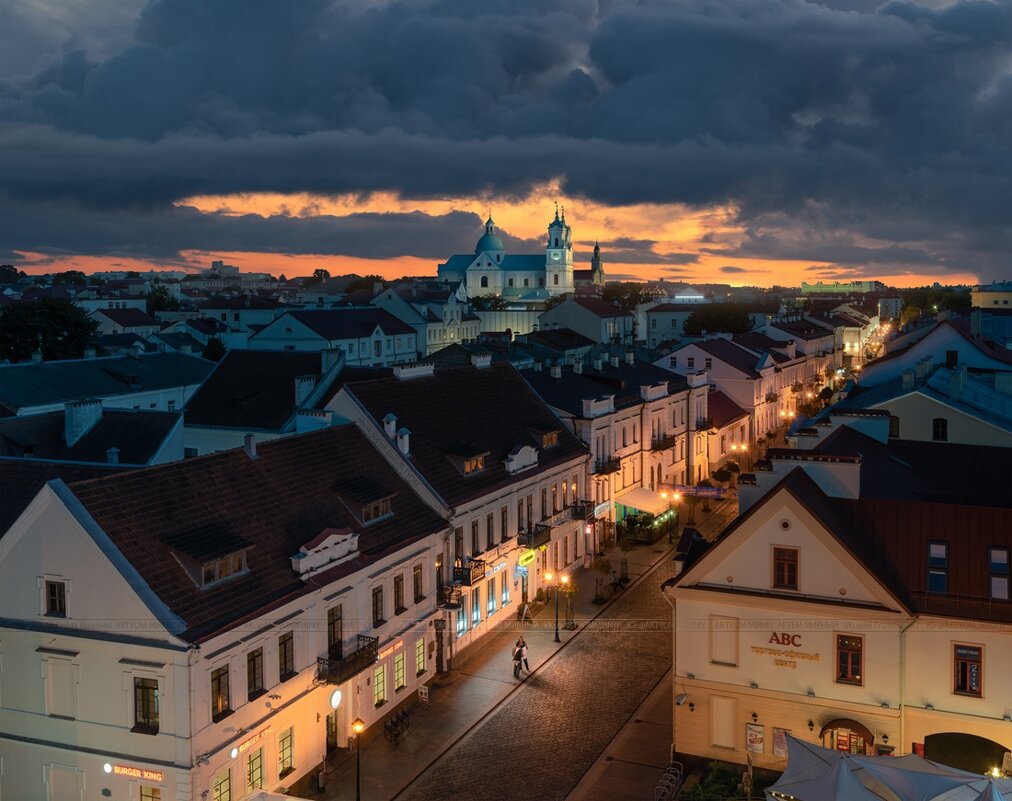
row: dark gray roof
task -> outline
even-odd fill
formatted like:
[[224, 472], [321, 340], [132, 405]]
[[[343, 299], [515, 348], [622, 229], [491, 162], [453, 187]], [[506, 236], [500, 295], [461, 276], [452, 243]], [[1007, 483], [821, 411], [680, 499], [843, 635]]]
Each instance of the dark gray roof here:
[[[292, 311], [287, 313], [307, 326], [327, 340], [353, 339], [370, 336], [377, 326], [387, 335], [416, 334], [415, 329], [400, 320], [384, 309], [376, 308], [352, 309], [345, 309]], [[283, 319], [285, 315], [277, 319]]]
[[121, 309], [99, 309], [93, 314], [102, 314], [117, 324], [126, 327], [148, 327], [152, 326], [159, 327], [161, 324], [159, 320], [149, 315], [145, 311], [135, 308], [125, 308]]
[[535, 392], [549, 405], [579, 417], [583, 415], [583, 400], [588, 399], [598, 399], [604, 396], [614, 395], [614, 406], [618, 409], [641, 403], [640, 387], [666, 383], [671, 394], [688, 389], [688, 384], [684, 377], [671, 371], [638, 362], [632, 366], [623, 361], [616, 368], [606, 362], [599, 371], [585, 367], [582, 374], [574, 373], [571, 367], [563, 367], [561, 378], [553, 378], [549, 372], [524, 371], [523, 376]]
[[0, 405], [9, 415], [23, 408], [89, 398], [101, 398], [201, 384], [216, 364], [193, 355], [178, 353], [151, 353], [138, 356], [121, 356], [61, 361], [0, 365]]

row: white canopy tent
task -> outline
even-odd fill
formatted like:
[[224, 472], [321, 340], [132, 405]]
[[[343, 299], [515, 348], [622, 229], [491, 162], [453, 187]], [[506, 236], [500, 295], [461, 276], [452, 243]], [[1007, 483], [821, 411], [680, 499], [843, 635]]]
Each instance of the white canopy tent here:
[[782, 776], [766, 793], [769, 801], [953, 801], [1012, 801], [1012, 779], [991, 779], [936, 763], [914, 755], [899, 757], [869, 757], [830, 750], [788, 735], [788, 766]]

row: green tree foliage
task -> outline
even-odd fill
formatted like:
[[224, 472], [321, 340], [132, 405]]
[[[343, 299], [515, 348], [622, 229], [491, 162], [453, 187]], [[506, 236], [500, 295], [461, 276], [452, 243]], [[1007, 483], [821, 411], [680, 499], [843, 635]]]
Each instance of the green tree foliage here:
[[330, 278], [331, 276], [329, 271], [323, 268], [315, 269], [311, 278], [305, 282], [308, 285], [319, 283]]
[[551, 309], [560, 304], [566, 299], [566, 295], [559, 295], [548, 298], [544, 303], [544, 308], [546, 311]]
[[719, 468], [712, 473], [713, 479], [724, 484], [730, 482], [732, 476], [730, 471], [725, 468]]
[[969, 313], [971, 306], [971, 297], [968, 289], [957, 287], [920, 287], [901, 291], [905, 306], [915, 306], [930, 313], [946, 310], [964, 314]]
[[179, 310], [180, 306], [179, 301], [170, 295], [166, 287], [161, 285], [153, 288], [148, 294], [146, 299], [147, 305], [147, 313], [151, 315], [158, 311], [174, 311]]
[[85, 311], [69, 300], [52, 298], [42, 298], [34, 301], [18, 303], [4, 308], [0, 313], [0, 358], [12, 361], [28, 360], [41, 342], [43, 358], [48, 360], [78, 358], [83, 357], [85, 348], [93, 341], [98, 324], [90, 319]]
[[72, 270], [54, 274], [52, 278], [53, 285], [64, 285], [83, 286], [87, 285], [87, 278], [83, 272], [75, 270]]
[[643, 294], [644, 286], [638, 283], [630, 282], [617, 282], [605, 284], [602, 295], [603, 300], [627, 312], [633, 311], [637, 305], [643, 301]]
[[350, 282], [346, 291], [351, 292], [357, 290], [372, 290], [377, 282], [382, 286], [384, 282], [381, 276], [375, 275], [365, 275], [367, 276], [357, 277]]
[[25, 277], [25, 273], [22, 271], [18, 271], [14, 265], [4, 264], [0, 266], [0, 284], [10, 284], [14, 283], [20, 279]]
[[698, 336], [704, 333], [720, 332], [725, 333], [743, 333], [751, 330], [752, 326], [747, 310], [743, 305], [735, 303], [716, 303], [712, 304], [700, 304], [699, 309], [693, 311], [686, 320], [684, 324], [684, 333], [689, 336]]
[[493, 310], [503, 310], [507, 308], [507, 303], [500, 295], [492, 294], [477, 296], [471, 299], [472, 304], [475, 309], [488, 311]]
[[202, 353], [203, 358], [215, 361], [220, 361], [226, 353], [226, 349], [221, 339], [217, 337], [210, 337]]

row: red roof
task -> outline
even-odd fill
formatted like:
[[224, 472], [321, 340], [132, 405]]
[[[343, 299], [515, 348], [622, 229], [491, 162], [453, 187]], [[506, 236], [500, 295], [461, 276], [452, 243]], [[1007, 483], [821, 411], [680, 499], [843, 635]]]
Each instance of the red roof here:
[[749, 416], [749, 412], [739, 406], [720, 390], [709, 392], [707, 404], [708, 414], [717, 430], [735, 421]]

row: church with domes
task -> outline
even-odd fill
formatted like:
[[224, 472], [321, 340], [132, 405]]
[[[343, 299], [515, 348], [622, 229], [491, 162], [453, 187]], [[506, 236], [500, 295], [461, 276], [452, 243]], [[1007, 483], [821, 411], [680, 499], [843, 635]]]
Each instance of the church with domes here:
[[491, 217], [485, 222], [485, 231], [476, 244], [473, 254], [456, 254], [438, 266], [438, 277], [445, 280], [462, 282], [469, 298], [490, 295], [498, 295], [509, 301], [521, 303], [538, 303], [554, 296], [574, 293], [578, 283], [586, 282], [604, 285], [604, 276], [599, 247], [595, 247], [595, 256], [590, 270], [574, 270], [572, 232], [565, 219], [565, 211], [557, 211], [549, 226], [545, 252], [537, 254], [508, 254]]

